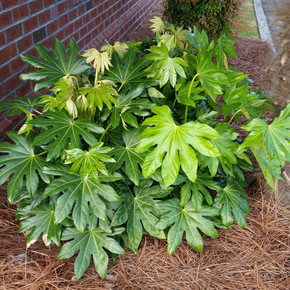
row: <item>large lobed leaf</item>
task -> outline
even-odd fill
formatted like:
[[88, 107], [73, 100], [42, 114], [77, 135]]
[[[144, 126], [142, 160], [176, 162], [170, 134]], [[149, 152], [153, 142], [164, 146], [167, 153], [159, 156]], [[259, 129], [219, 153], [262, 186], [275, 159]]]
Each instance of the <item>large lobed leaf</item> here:
[[161, 87], [165, 85], [169, 79], [171, 86], [175, 87], [177, 79], [177, 74], [184, 78], [186, 78], [185, 72], [183, 67], [187, 67], [188, 65], [183, 59], [176, 57], [170, 57], [168, 49], [165, 44], [161, 42], [159, 46], [154, 46], [148, 51], [152, 52], [146, 57], [149, 59], [154, 61], [148, 69], [145, 70], [148, 72], [152, 72], [154, 76], [154, 80], [158, 80]]
[[43, 234], [43, 239], [48, 246], [52, 240], [56, 245], [60, 246], [61, 228], [55, 220], [54, 211], [48, 204], [44, 204], [37, 207], [30, 209], [24, 209], [17, 212], [20, 217], [23, 213], [24, 210], [26, 215], [29, 214], [29, 217], [25, 218], [21, 223], [19, 229], [20, 234], [21, 233], [30, 231], [26, 238], [27, 240], [28, 247], [36, 241], [37, 241], [41, 233]]
[[20, 78], [25, 81], [39, 81], [35, 86], [34, 91], [36, 92], [43, 89], [48, 88], [51, 86], [61, 78], [65, 76], [79, 75], [86, 72], [89, 68], [89, 66], [81, 64], [84, 62], [84, 58], [80, 57], [76, 59], [79, 53], [79, 49], [76, 42], [74, 38], [71, 38], [68, 47], [67, 54], [65, 48], [55, 36], [52, 50], [55, 56], [55, 58], [47, 48], [40, 44], [35, 44], [35, 47], [40, 57], [44, 59], [44, 60], [31, 56], [20, 55], [21, 59], [33, 67], [37, 68], [37, 70], [33, 72], [25, 73], [21, 74]]
[[[68, 113], [63, 110], [62, 111], [52, 112], [46, 112], [40, 117], [30, 121], [27, 123], [34, 126], [43, 128], [45, 130], [37, 135], [33, 142], [34, 145], [44, 145], [49, 144], [48, 147], [47, 160], [50, 160], [58, 156], [68, 143], [72, 143], [71, 144], [73, 148], [82, 148], [82, 137], [89, 145], [94, 145], [97, 141], [93, 134], [93, 133], [101, 133], [105, 130], [93, 123], [89, 122], [84, 119], [78, 118], [80, 119], [73, 120]], [[89, 132], [88, 129], [92, 132]]]
[[137, 137], [144, 129], [138, 128], [139, 129], [134, 129], [130, 131], [126, 131], [122, 134], [122, 138], [125, 144], [123, 145], [118, 145], [114, 146], [114, 148], [111, 153], [114, 157], [116, 161], [110, 168], [112, 172], [119, 169], [125, 162], [125, 166], [124, 170], [126, 174], [138, 187], [141, 174], [140, 165], [141, 167], [144, 161], [145, 153], [136, 153], [135, 149], [138, 143]]
[[165, 229], [174, 224], [169, 230], [167, 238], [168, 242], [167, 252], [169, 254], [173, 253], [180, 244], [182, 240], [183, 234], [185, 231], [186, 235], [186, 239], [189, 245], [194, 249], [201, 252], [203, 248], [203, 241], [201, 236], [199, 230], [205, 234], [211, 237], [218, 237], [218, 232], [214, 227], [214, 223], [205, 217], [211, 217], [219, 215], [219, 210], [215, 208], [206, 206], [201, 207], [198, 211], [194, 206], [192, 202], [188, 202], [184, 207], [180, 205], [179, 199], [175, 198], [164, 201], [157, 204], [157, 207], [164, 212], [160, 219], [156, 225], [157, 228], [161, 229]]
[[128, 91], [128, 89], [132, 89], [142, 84], [146, 87], [152, 84], [152, 81], [147, 79], [147, 73], [145, 70], [151, 62], [147, 58], [143, 57], [141, 58], [137, 58], [136, 48], [130, 47], [128, 51], [125, 55], [123, 62], [122, 60], [117, 52], [113, 52], [112, 59], [112, 63], [113, 67], [106, 73], [105, 78], [117, 84], [121, 84], [119, 90], [123, 89], [124, 92]]
[[55, 215], [56, 222], [60, 223], [61, 222], [72, 213], [72, 218], [76, 227], [81, 231], [85, 229], [89, 221], [90, 211], [97, 217], [103, 220], [107, 220], [106, 211], [106, 207], [102, 198], [111, 201], [120, 201], [119, 197], [111, 186], [98, 182], [94, 175], [86, 176], [82, 176], [77, 173], [69, 173], [69, 169], [65, 166], [55, 167], [51, 166], [44, 169], [44, 172], [55, 176], [59, 175], [60, 177], [53, 180], [45, 189], [44, 196], [57, 196]]
[[288, 104], [286, 108], [280, 113], [279, 117], [275, 118], [272, 124], [268, 125], [266, 121], [261, 119], [253, 119], [248, 125], [241, 127], [244, 129], [251, 132], [241, 145], [239, 149], [242, 150], [247, 147], [250, 147], [258, 162], [269, 185], [275, 190], [275, 185], [273, 177], [281, 179], [280, 174], [281, 170], [281, 166], [283, 167], [286, 161], [290, 160], [290, 111], [290, 104]]
[[62, 235], [62, 240], [66, 241], [69, 240], [71, 241], [65, 243], [62, 248], [58, 255], [58, 259], [64, 259], [72, 257], [77, 251], [80, 251], [75, 261], [75, 275], [76, 279], [80, 279], [90, 265], [91, 261], [91, 257], [93, 257], [94, 266], [96, 270], [103, 280], [106, 276], [107, 268], [109, 259], [104, 249], [105, 248], [111, 252], [117, 254], [124, 254], [125, 252], [119, 244], [112, 238], [111, 238], [109, 233], [104, 232], [101, 228], [87, 229], [85, 231], [81, 232], [75, 228], [66, 228]]
[[165, 106], [159, 107], [156, 106], [151, 109], [156, 115], [145, 120], [142, 125], [147, 125], [153, 127], [147, 127], [139, 137], [141, 139], [137, 149], [138, 152], [144, 152], [153, 146], [157, 145], [146, 157], [142, 169], [143, 174], [145, 178], [151, 175], [161, 166], [162, 177], [166, 186], [173, 184], [179, 174], [180, 166], [186, 174], [189, 180], [193, 182], [196, 180], [197, 160], [195, 149], [202, 154], [211, 157], [216, 157], [220, 155], [219, 151], [215, 147], [210, 140], [222, 137], [216, 131], [207, 125], [196, 122], [188, 122], [180, 126], [176, 125], [172, 117], [169, 107]]
[[41, 156], [42, 154], [35, 154], [35, 148], [32, 143], [32, 139], [17, 134], [17, 132], [11, 131], [6, 133], [15, 144], [13, 144], [6, 142], [0, 144], [0, 153], [6, 153], [0, 156], [0, 184], [2, 184], [13, 174], [8, 183], [7, 192], [9, 202], [14, 202], [18, 195], [24, 189], [22, 188], [25, 181], [26, 188], [31, 197], [36, 193], [39, 182], [39, 175], [45, 182], [49, 182], [48, 175], [44, 174], [42, 169], [45, 164], [45, 158]]
[[126, 227], [127, 239], [125, 239], [126, 246], [136, 253], [143, 235], [143, 227], [151, 235], [160, 238], [165, 238], [164, 231], [155, 228], [158, 212], [155, 205], [156, 203], [155, 198], [161, 198], [169, 194], [172, 188], [163, 189], [158, 185], [152, 186], [153, 181], [147, 180], [140, 183], [139, 187], [135, 186], [133, 191], [129, 185], [119, 184], [118, 194], [122, 197], [123, 202], [117, 210], [112, 220], [112, 226], [117, 226], [126, 223]]

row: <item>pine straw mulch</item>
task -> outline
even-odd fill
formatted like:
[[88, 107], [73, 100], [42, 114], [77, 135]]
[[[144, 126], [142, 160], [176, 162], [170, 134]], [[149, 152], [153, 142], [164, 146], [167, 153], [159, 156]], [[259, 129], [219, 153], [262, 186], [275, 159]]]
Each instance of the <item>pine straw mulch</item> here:
[[247, 216], [248, 227], [241, 230], [235, 223], [230, 230], [223, 229], [219, 230], [219, 237], [213, 240], [204, 236], [204, 253], [198, 253], [191, 249], [185, 241], [170, 257], [166, 252], [166, 241], [148, 237], [144, 238], [137, 255], [129, 251], [115, 261], [110, 260], [107, 279], [102, 282], [92, 265], [79, 281], [74, 280], [73, 259], [63, 260], [56, 259], [59, 248], [52, 246], [47, 248], [40, 240], [28, 249], [25, 248], [25, 236], [17, 234], [19, 222], [14, 222], [14, 208], [7, 205], [5, 187], [1, 186], [0, 229], [1, 234], [0, 247], [0, 276], [2, 289], [148, 289], [282, 289], [289, 289], [290, 283], [290, 260], [289, 241], [290, 237], [289, 224], [290, 210], [278, 205], [271, 196], [262, 194], [260, 188], [256, 185], [254, 190], [249, 190], [249, 202], [252, 212]]

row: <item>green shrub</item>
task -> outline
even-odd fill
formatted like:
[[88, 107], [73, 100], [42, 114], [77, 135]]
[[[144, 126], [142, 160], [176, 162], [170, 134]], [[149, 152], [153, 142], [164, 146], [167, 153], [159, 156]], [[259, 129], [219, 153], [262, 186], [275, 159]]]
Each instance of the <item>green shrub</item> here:
[[[68, 50], [55, 38], [52, 53], [42, 45], [35, 45], [41, 59], [31, 56], [20, 56], [37, 70], [22, 75], [21, 79], [37, 81], [35, 90], [52, 87], [50, 95], [13, 99], [1, 103], [0, 110], [11, 109], [10, 114], [26, 113], [28, 119], [19, 132], [11, 131], [7, 134], [14, 143], [0, 143], [0, 185], [8, 180], [8, 201], [17, 204], [16, 218], [21, 220], [19, 232], [27, 232], [27, 247], [41, 236], [46, 244], [54, 243], [62, 247], [58, 255], [59, 260], [77, 255], [75, 262], [75, 275], [78, 280], [90, 265], [92, 257], [97, 273], [105, 279], [110, 253], [113, 258], [125, 252], [121, 244], [137, 253], [143, 234], [168, 240], [168, 254], [173, 253], [180, 244], [184, 233], [190, 246], [197, 251], [203, 251], [202, 233], [213, 238], [218, 235], [217, 227], [229, 228], [235, 220], [240, 227], [246, 227], [246, 215], [250, 210], [245, 189], [244, 171], [252, 170], [249, 148], [256, 158], [269, 184], [275, 189], [274, 178], [280, 178], [281, 167], [289, 157], [289, 125], [290, 104], [270, 125], [260, 117], [269, 101], [258, 91], [253, 91], [243, 73], [234, 71], [227, 63], [228, 55], [235, 56], [234, 39], [224, 34], [219, 39], [209, 42], [206, 32], [186, 31], [164, 23], [156, 17], [152, 26], [156, 34], [157, 45], [151, 45], [149, 50], [141, 50], [142, 42], [110, 45], [105, 45], [100, 52], [93, 48], [86, 51], [83, 57], [77, 57], [79, 51], [74, 39], [70, 40]], [[232, 127], [232, 120], [240, 121], [242, 114], [248, 122], [243, 128]], [[243, 129], [250, 132], [245, 140], [240, 139], [238, 131]], [[85, 60], [94, 67], [82, 64]]]
[[200, 30], [205, 30], [205, 31], [211, 39], [215, 37], [219, 37], [222, 31], [225, 27], [230, 26], [234, 18], [237, 14], [238, 10], [238, 6], [241, 1], [239, 0], [164, 0], [165, 10], [164, 15], [167, 20], [179, 26], [187, 27], [191, 27], [196, 26]]

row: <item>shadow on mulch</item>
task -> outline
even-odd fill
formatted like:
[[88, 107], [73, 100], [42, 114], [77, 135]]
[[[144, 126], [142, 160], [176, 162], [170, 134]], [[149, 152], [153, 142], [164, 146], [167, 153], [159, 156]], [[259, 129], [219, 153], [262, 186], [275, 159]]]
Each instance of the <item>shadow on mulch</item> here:
[[[169, 256], [166, 252], [166, 241], [150, 237], [144, 237], [138, 255], [128, 251], [115, 261], [110, 260], [107, 279], [102, 282], [92, 265], [79, 281], [74, 280], [73, 259], [63, 260], [56, 259], [59, 248], [52, 246], [48, 248], [40, 241], [25, 249], [25, 236], [17, 234], [18, 223], [13, 221], [14, 217], [14, 208], [7, 205], [5, 187], [1, 186], [0, 229], [1, 234], [0, 247], [0, 273], [2, 289], [148, 289], [282, 289], [286, 289], [290, 286], [289, 227], [290, 211], [274, 202], [271, 197], [262, 195], [261, 189], [249, 192], [249, 202], [252, 212], [247, 216], [248, 227], [242, 230], [234, 224], [231, 230], [219, 230], [219, 237], [213, 240], [204, 236], [204, 253], [198, 253], [193, 250], [184, 241], [175, 253]], [[257, 184], [254, 188], [260, 188]]]

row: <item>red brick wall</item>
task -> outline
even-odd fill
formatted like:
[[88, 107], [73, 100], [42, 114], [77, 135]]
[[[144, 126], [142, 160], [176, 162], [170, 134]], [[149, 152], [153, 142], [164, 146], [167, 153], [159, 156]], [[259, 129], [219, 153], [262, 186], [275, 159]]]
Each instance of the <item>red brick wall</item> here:
[[[111, 42], [118, 40], [123, 41], [134, 31], [151, 12], [155, 6], [161, 0], [0, 0], [0, 101], [10, 98], [14, 98], [29, 95], [32, 91], [32, 83], [28, 82], [23, 82], [19, 80], [19, 75], [31, 69], [17, 56], [20, 54], [29, 54], [36, 55], [36, 51], [33, 47], [33, 43], [40, 43], [50, 48], [52, 46], [53, 36], [56, 35], [66, 46], [71, 36], [76, 39], [81, 50], [90, 47], [99, 47], [103, 44], [105, 39]], [[0, 115], [0, 141], [5, 134], [5, 130], [16, 128], [21, 124], [22, 120], [20, 116], [8, 117], [2, 112]]]

